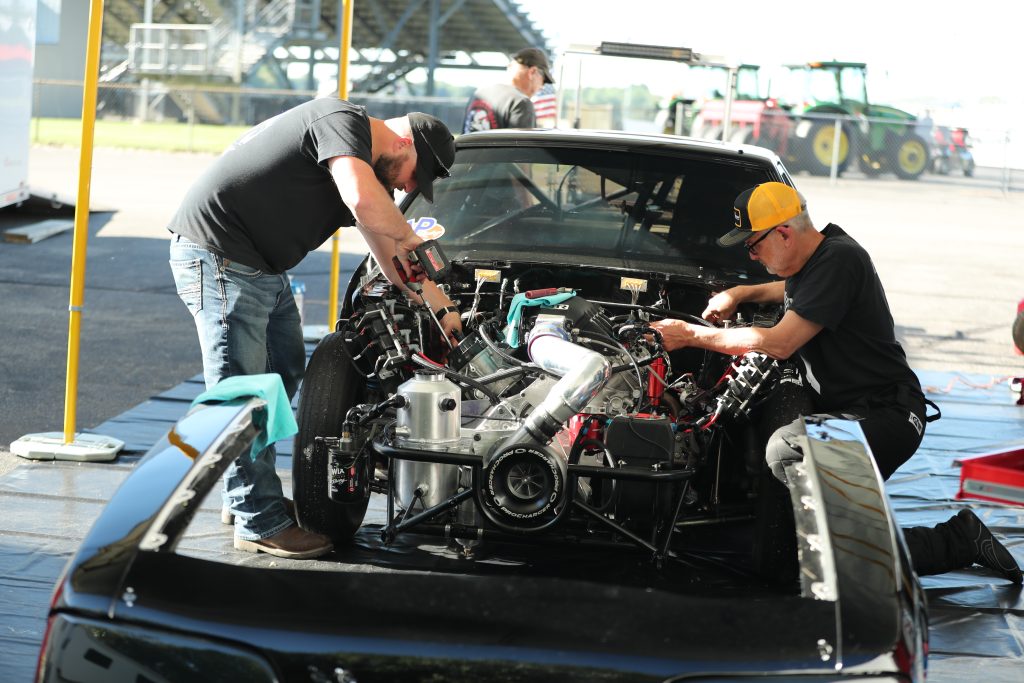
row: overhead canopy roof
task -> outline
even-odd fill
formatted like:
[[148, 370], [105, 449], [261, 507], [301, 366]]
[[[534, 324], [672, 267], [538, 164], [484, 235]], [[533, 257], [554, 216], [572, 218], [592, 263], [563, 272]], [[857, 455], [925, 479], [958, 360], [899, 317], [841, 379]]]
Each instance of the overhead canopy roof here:
[[[548, 50], [547, 42], [542, 32], [536, 28], [514, 0], [439, 0], [437, 13], [440, 29], [437, 33], [438, 49], [441, 53], [464, 52], [468, 53], [495, 52], [512, 53], [524, 47], [531, 46]], [[394, 50], [419, 54], [426, 57], [429, 48], [432, 0], [354, 0], [354, 14], [352, 46], [356, 49], [387, 47]], [[324, 0], [322, 12], [332, 26], [336, 26], [337, 0]], [[387, 44], [397, 26], [398, 32]]]
[[[362, 55], [355, 63], [376, 65], [374, 70], [355, 86], [357, 90], [376, 91], [416, 68], [426, 68], [431, 81], [433, 68], [480, 68], [475, 56], [481, 53], [497, 53], [511, 54], [524, 47], [539, 47], [550, 54], [549, 46], [542, 31], [536, 28], [514, 0], [354, 0], [354, 13], [352, 47]], [[325, 20], [332, 27], [337, 26], [338, 0], [325, 0], [322, 7]], [[379, 60], [363, 51], [387, 50], [395, 55], [394, 61]]]

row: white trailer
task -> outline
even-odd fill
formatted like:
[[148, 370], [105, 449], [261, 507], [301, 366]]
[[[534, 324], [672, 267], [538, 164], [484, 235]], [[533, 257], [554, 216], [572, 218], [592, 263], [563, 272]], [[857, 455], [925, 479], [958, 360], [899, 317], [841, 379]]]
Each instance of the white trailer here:
[[0, 0], [0, 208], [25, 201], [29, 197], [28, 168], [32, 106], [32, 85], [36, 22], [37, 0]]

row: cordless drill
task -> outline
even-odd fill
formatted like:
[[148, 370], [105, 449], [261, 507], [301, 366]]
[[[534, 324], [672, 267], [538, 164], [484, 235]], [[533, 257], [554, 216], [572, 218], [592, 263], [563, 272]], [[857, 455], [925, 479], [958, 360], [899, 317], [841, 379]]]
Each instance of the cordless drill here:
[[[409, 261], [420, 265], [427, 279], [436, 282], [447, 274], [450, 268], [450, 263], [440, 246], [435, 240], [426, 240], [409, 253]], [[448, 345], [453, 347], [436, 315], [422, 294], [423, 286], [407, 274], [399, 258], [396, 254], [393, 258], [393, 264], [402, 283], [419, 297], [427, 309]]]

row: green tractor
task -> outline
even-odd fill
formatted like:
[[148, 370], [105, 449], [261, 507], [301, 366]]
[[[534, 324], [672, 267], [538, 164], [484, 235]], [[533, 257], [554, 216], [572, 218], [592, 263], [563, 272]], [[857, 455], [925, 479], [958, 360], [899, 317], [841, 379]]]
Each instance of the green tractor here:
[[[930, 131], [923, 130], [915, 116], [893, 107], [869, 103], [866, 84], [866, 65], [862, 63], [829, 61], [787, 66], [781, 74], [781, 84], [772, 83], [774, 105], [764, 110], [756, 144], [772, 148], [796, 168], [803, 168], [815, 175], [829, 175], [835, 157], [838, 173], [846, 170], [854, 159], [862, 172], [871, 177], [890, 170], [903, 179], [917, 179], [928, 168], [931, 155]], [[836, 134], [837, 120], [840, 126], [838, 138]]]

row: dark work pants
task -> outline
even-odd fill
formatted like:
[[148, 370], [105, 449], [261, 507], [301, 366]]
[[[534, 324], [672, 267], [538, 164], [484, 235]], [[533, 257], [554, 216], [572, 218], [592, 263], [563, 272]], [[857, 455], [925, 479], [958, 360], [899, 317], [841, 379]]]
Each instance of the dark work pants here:
[[[910, 408], [890, 403], [884, 405], [860, 408], [845, 412], [817, 415], [826, 418], [830, 417], [857, 420], [863, 431], [884, 481], [915, 453], [923, 437], [925, 406], [921, 403]], [[934, 527], [916, 527], [903, 529], [914, 568], [918, 575], [936, 574], [972, 565], [974, 549], [955, 518]], [[767, 441], [766, 460], [774, 476], [786, 484], [783, 462], [800, 461], [803, 456], [796, 437], [804, 434], [802, 417], [777, 429]]]

